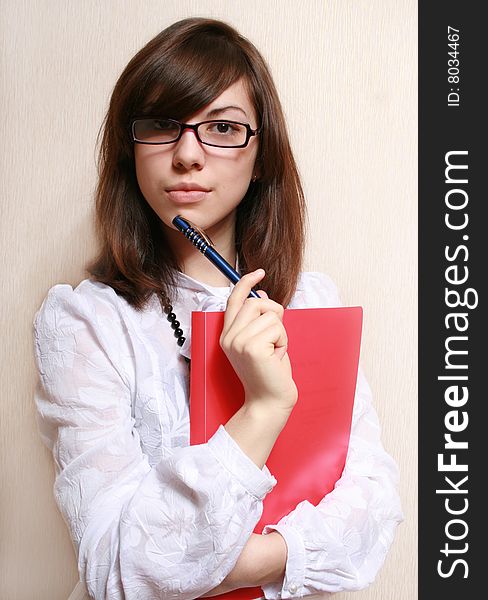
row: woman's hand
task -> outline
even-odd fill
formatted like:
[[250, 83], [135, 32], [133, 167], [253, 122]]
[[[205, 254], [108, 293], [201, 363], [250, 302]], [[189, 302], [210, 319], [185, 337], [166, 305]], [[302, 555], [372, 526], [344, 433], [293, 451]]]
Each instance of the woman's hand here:
[[291, 412], [297, 401], [298, 393], [292, 374], [287, 348], [288, 341], [286, 331], [282, 321], [284, 312], [283, 306], [271, 300], [263, 290], [259, 290], [260, 299], [247, 297], [252, 289], [264, 276], [264, 270], [259, 269], [242, 277], [233, 290], [228, 300], [225, 314], [223, 330], [220, 339], [220, 344], [242, 383], [245, 391], [245, 405], [263, 408], [280, 409]]
[[233, 569], [221, 583], [221, 584], [200, 597], [211, 597], [246, 587], [254, 587], [277, 583], [282, 586], [287, 560], [287, 545], [280, 533], [273, 531], [265, 535], [252, 533], [241, 553]]

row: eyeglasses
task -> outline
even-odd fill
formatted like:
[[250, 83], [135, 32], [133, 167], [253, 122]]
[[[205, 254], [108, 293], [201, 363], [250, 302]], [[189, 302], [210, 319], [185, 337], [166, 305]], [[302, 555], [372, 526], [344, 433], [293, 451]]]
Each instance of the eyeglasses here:
[[185, 129], [192, 129], [195, 133], [198, 140], [203, 144], [216, 147], [229, 148], [241, 148], [247, 146], [250, 138], [260, 133], [261, 129], [252, 130], [249, 124], [225, 120], [210, 120], [194, 124], [182, 123], [173, 119], [165, 118], [138, 118], [131, 121], [132, 140], [137, 143], [158, 145], [173, 143], [179, 141]]

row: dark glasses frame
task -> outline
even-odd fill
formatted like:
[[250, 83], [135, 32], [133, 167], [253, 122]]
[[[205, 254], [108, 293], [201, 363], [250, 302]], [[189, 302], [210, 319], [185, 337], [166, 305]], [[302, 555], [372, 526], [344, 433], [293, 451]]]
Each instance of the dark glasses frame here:
[[[205, 145], [222, 148], [241, 148], [247, 146], [251, 137], [258, 135], [262, 130], [262, 128], [258, 128], [253, 130], [249, 124], [225, 119], [206, 120], [198, 123], [192, 124], [185, 123], [166, 117], [145, 117], [136, 117], [131, 120], [130, 125], [130, 129], [132, 140], [135, 143], [154, 145], [163, 145], [175, 143], [179, 140], [186, 129], [192, 129], [194, 132], [199, 142]], [[207, 123], [227, 123], [240, 125], [246, 128], [246, 139], [243, 144], [232, 146], [223, 146], [203, 141], [198, 132], [198, 127]], [[180, 127], [180, 131], [176, 139], [169, 142], [150, 142], [137, 139], [135, 132], [135, 123], [142, 120], [164, 120], [176, 124]]]

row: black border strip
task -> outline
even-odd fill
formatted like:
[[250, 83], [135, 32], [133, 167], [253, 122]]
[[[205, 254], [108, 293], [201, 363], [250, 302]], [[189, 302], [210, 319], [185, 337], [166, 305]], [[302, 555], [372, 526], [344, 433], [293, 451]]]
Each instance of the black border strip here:
[[[479, 2], [431, 2], [419, 3], [419, 600], [477, 598], [476, 590], [485, 588], [480, 574], [487, 570], [484, 540], [487, 516], [481, 512], [486, 502], [481, 487], [485, 478], [485, 459], [488, 455], [485, 409], [488, 393], [482, 387], [482, 376], [488, 369], [486, 306], [487, 250], [483, 241], [488, 238], [488, 221], [483, 221], [482, 212], [488, 198], [488, 164], [484, 138], [488, 138], [487, 115], [488, 103], [481, 92], [485, 82], [486, 30]], [[453, 461], [462, 470], [446, 470]], [[463, 168], [446, 169], [448, 163]], [[453, 448], [444, 447], [450, 438]], [[439, 467], [438, 455], [446, 466]]]

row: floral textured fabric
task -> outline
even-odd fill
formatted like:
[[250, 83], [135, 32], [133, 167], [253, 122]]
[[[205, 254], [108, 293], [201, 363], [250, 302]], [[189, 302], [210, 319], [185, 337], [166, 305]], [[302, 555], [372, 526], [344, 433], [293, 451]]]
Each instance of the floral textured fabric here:
[[[191, 310], [224, 310], [233, 285], [224, 288], [210, 286], [178, 273], [178, 294], [172, 304], [187, 341], [180, 349], [155, 295], [143, 311], [136, 311], [110, 287], [87, 278], [75, 288], [62, 283], [51, 288], [34, 319], [34, 349], [39, 378], [35, 393], [39, 433], [54, 456], [56, 477], [54, 487], [55, 500], [68, 527], [77, 556], [80, 576], [92, 598], [116, 600], [192, 599], [216, 587], [232, 569], [262, 513], [263, 500], [277, 482], [266, 466], [259, 470], [221, 426], [207, 444], [189, 446], [189, 375], [184, 356], [191, 357]], [[305, 501], [277, 523], [270, 523], [262, 534], [278, 530], [289, 547], [284, 581], [263, 588], [266, 599], [288, 598], [363, 588], [373, 581], [386, 556], [402, 514], [397, 489], [397, 467], [380, 442], [380, 430], [367, 384], [360, 370], [355, 400], [351, 437], [346, 466], [336, 486], [317, 506]], [[302, 273], [289, 308], [329, 307], [341, 305], [334, 285], [324, 273]]]

